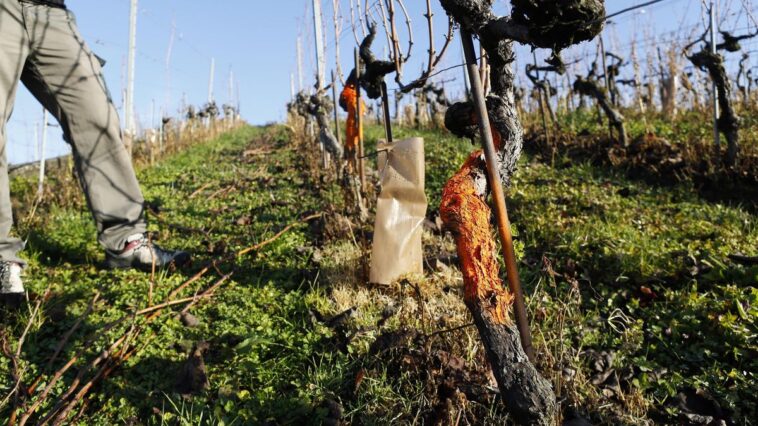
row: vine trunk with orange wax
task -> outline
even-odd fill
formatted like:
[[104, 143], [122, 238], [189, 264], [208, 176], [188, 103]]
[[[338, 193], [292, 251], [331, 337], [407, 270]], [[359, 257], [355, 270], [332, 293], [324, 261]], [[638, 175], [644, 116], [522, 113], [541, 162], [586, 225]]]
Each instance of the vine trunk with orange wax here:
[[[485, 149], [472, 154], [457, 173], [449, 180], [444, 189], [440, 212], [446, 227], [454, 235], [464, 280], [466, 305], [471, 313], [487, 352], [487, 357], [500, 389], [500, 395], [517, 424], [553, 425], [558, 406], [555, 394], [548, 381], [542, 377], [527, 356], [520, 334], [510, 317], [510, 311], [514, 305], [521, 306], [515, 258], [512, 250], [506, 210], [501, 185], [508, 186], [515, 171], [523, 143], [523, 130], [515, 104], [514, 42], [553, 50], [552, 62], [561, 65], [560, 50], [573, 44], [594, 38], [602, 29], [605, 15], [604, 2], [600, 0], [568, 0], [560, 2], [550, 2], [539, 0], [512, 0], [512, 16], [498, 17], [493, 13], [491, 0], [441, 0], [442, 6], [453, 20], [459, 24], [472, 88], [472, 102], [459, 102], [449, 107], [445, 116], [445, 125], [453, 134], [473, 140], [480, 136]], [[498, 227], [505, 252], [511, 290], [503, 286], [490, 225], [492, 215], [486, 199], [492, 193], [498, 213]], [[490, 64], [491, 92], [485, 99], [477, 67], [472, 35], [477, 36]], [[519, 308], [517, 320], [528, 333], [525, 311]]]
[[[352, 160], [355, 155], [357, 149], [360, 136], [362, 136], [362, 129], [359, 128], [357, 121], [357, 113], [358, 105], [356, 93], [356, 86], [352, 83], [348, 83], [342, 91], [340, 95], [340, 104], [347, 112], [345, 150], [349, 160]], [[365, 115], [366, 106], [361, 100], [361, 114]]]

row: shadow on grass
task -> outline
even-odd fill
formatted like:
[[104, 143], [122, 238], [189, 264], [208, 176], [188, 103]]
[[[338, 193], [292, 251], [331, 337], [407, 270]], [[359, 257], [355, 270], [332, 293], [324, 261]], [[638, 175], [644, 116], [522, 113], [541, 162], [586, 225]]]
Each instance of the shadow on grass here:
[[89, 265], [92, 261], [91, 256], [87, 252], [86, 247], [80, 247], [66, 246], [60, 243], [58, 239], [52, 238], [38, 231], [33, 230], [29, 234], [27, 242], [27, 249], [36, 252], [40, 254], [38, 258], [42, 265], [51, 267], [58, 266], [63, 263], [68, 263], [74, 265]]
[[[704, 159], [697, 164], [686, 164], [682, 161], [680, 153], [663, 141], [658, 147], [653, 144], [638, 148], [640, 152], [632, 152], [634, 145], [626, 151], [612, 141], [592, 136], [562, 136], [558, 142], [549, 144], [543, 135], [532, 133], [525, 138], [524, 150], [547, 165], [555, 162], [555, 168], [569, 167], [577, 161], [587, 161], [599, 172], [611, 177], [624, 176], [625, 178], [663, 188], [682, 187], [696, 194], [703, 200], [713, 203], [720, 203], [744, 209], [754, 214], [758, 212], [758, 180], [748, 165], [744, 171], [724, 168], [713, 171]], [[754, 159], [748, 158], [754, 163]]]

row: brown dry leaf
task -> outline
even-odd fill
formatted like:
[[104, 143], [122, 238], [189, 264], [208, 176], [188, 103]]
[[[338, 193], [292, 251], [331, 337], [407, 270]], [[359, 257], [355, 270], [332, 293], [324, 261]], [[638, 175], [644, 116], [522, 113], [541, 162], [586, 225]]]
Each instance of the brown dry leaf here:
[[366, 372], [363, 368], [358, 371], [354, 380], [354, 384], [353, 393], [357, 394], [361, 384], [363, 381], [365, 377]]

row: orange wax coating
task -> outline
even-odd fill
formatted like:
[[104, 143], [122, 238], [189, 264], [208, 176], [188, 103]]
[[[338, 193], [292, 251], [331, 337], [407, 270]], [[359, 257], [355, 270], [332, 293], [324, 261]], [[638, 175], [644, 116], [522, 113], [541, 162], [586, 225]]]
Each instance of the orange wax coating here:
[[[487, 168], [480, 150], [470, 156], [459, 171], [449, 180], [444, 188], [440, 210], [441, 217], [447, 229], [451, 230], [455, 238], [460, 265], [464, 281], [464, 299], [467, 305], [479, 305], [488, 311], [496, 323], [511, 325], [509, 310], [514, 301], [513, 294], [504, 286], [499, 274], [500, 269], [496, 256], [496, 244], [490, 228], [491, 210], [485, 199], [478, 193], [474, 178]], [[499, 134], [493, 130], [496, 147], [500, 148], [502, 141]]]
[[[363, 129], [358, 129], [356, 113], [358, 104], [357, 99], [356, 86], [353, 84], [347, 84], [344, 88], [340, 95], [340, 103], [347, 106], [346, 137], [345, 146], [347, 150], [356, 150], [358, 144], [359, 138], [363, 133]], [[364, 115], [366, 109], [365, 104], [361, 99], [361, 114]]]

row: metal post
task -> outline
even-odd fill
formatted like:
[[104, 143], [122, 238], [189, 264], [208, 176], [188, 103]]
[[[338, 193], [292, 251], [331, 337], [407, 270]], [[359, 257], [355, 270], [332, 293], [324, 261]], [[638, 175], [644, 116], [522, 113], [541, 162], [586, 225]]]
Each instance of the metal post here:
[[313, 8], [314, 38], [315, 38], [316, 56], [317, 80], [317, 88], [321, 89], [325, 81], [325, 64], [324, 51], [322, 27], [322, 21], [321, 0], [312, 0]]
[[461, 29], [461, 33], [468, 71], [472, 89], [472, 95], [479, 119], [479, 125], [482, 137], [482, 142], [486, 159], [488, 177], [495, 207], [499, 234], [503, 248], [509, 287], [514, 296], [514, 313], [523, 348], [530, 360], [534, 361], [534, 352], [517, 265], [512, 238], [511, 229], [506, 206], [504, 193], [498, 168], [497, 155], [495, 148], [485, 99], [482, 90], [482, 83], [479, 76], [473, 40], [469, 32]]
[[39, 155], [40, 153], [39, 176], [38, 188], [37, 193], [38, 197], [42, 197], [44, 188], [45, 167], [46, 165], [45, 157], [47, 136], [48, 126], [48, 115], [47, 110], [43, 108], [42, 132]]
[[361, 82], [360, 57], [358, 48], [355, 48], [354, 52], [356, 76], [356, 95], [357, 101], [356, 116], [356, 120], [358, 131], [358, 164], [361, 187], [361, 190], [365, 195], [366, 191], [366, 184], [365, 165], [363, 143], [362, 120], [361, 89]]
[[[465, 88], [466, 98], [467, 102], [471, 100], [470, 92], [471, 93], [469, 86], [469, 79], [468, 74], [467, 67], [463, 67], [463, 79]], [[462, 51], [462, 58], [464, 63], [466, 63], [465, 55]]]
[[167, 89], [165, 102], [163, 108], [168, 109], [172, 103], [171, 82], [171, 74], [170, 67], [173, 49], [174, 42], [175, 38], [176, 26], [174, 19], [172, 17], [171, 31], [165, 60], [166, 84]]
[[146, 142], [148, 146], [150, 160], [150, 164], [154, 164], [155, 158], [154, 148], [155, 142], [155, 99], [152, 99], [151, 104], [151, 112], [150, 131], [146, 138]]
[[393, 142], [392, 126], [389, 105], [388, 97], [388, 93], [386, 83], [382, 80], [381, 88], [382, 102], [382, 106], [384, 114], [384, 122], [386, 138], [388, 143]]
[[229, 72], [228, 89], [228, 100], [229, 104], [232, 104], [234, 100], [234, 73], [232, 69], [231, 68]]
[[161, 108], [160, 118], [159, 131], [159, 152], [162, 156], [164, 149], [164, 130], [165, 126], [163, 118], [164, 118], [165, 114], [165, 112], [163, 108]]
[[235, 103], [236, 107], [235, 116], [235, 121], [240, 115], [241, 108], [240, 95], [240, 91], [239, 80], [235, 80]]
[[[714, 148], [717, 156], [720, 156], [720, 136], [718, 126], [719, 109], [718, 98], [719, 94], [717, 85], [714, 81], [712, 84], [712, 96], [713, 118], [714, 128], [713, 132], [714, 136]], [[717, 54], [716, 34], [718, 23], [715, 14], [715, 6], [713, 1], [711, 1], [709, 14], [710, 16], [710, 43], [711, 51], [714, 55]]]
[[291, 73], [290, 76], [290, 87], [291, 97], [291, 101], [294, 101], [295, 97], [295, 82], [294, 73]]
[[[322, 90], [325, 80], [325, 64], [322, 25], [321, 0], [312, 0], [313, 10], [314, 35], [315, 41], [316, 57], [317, 79], [316, 84], [317, 92]], [[322, 153], [322, 166], [327, 169], [329, 162], [329, 155], [319, 137], [318, 145]]]
[[208, 103], [210, 103], [214, 101], [214, 92], [215, 66], [215, 57], [211, 57], [211, 61], [209, 78], [208, 93]]
[[127, 74], [127, 85], [124, 108], [126, 137], [125, 143], [131, 156], [133, 142], [135, 135], [134, 106], [134, 90], [136, 43], [136, 32], [138, 8], [138, 0], [131, 0], [130, 13], [130, 23]]
[[298, 36], [296, 44], [297, 59], [297, 63], [298, 91], [303, 91], [303, 61], [301, 37]]

